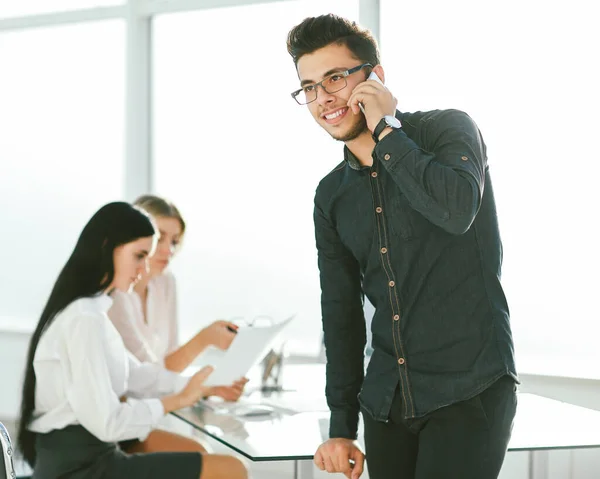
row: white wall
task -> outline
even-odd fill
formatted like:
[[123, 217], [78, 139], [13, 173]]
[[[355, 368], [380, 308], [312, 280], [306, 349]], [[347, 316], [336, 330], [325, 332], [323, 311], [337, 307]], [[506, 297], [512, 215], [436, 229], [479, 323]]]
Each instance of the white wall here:
[[0, 419], [8, 419], [12, 420], [17, 418], [20, 404], [21, 385], [26, 359], [27, 349], [30, 335], [22, 332], [12, 331], [0, 331]]

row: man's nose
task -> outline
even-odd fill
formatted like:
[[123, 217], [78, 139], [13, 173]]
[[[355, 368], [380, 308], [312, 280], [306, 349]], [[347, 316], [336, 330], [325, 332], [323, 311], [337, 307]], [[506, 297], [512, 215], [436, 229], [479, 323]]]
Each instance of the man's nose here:
[[335, 101], [335, 99], [334, 95], [329, 93], [324, 89], [322, 85], [317, 86], [316, 94], [317, 92], [317, 97], [316, 101], [317, 101], [319, 105], [326, 105], [331, 103]]

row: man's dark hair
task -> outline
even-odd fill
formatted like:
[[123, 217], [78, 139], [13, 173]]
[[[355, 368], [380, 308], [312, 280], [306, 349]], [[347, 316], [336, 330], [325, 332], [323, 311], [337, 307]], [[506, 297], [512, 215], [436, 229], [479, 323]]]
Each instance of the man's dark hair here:
[[379, 53], [377, 43], [370, 31], [361, 27], [357, 23], [333, 14], [307, 18], [289, 32], [287, 40], [287, 48], [296, 66], [300, 57], [332, 44], [345, 45], [357, 60], [377, 66], [380, 62]]

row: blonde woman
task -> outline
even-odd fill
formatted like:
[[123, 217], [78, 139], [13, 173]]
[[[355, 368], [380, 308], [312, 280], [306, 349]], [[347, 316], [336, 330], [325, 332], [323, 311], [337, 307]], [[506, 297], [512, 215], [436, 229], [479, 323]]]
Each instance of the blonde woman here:
[[[116, 292], [113, 296], [113, 305], [107, 313], [123, 339], [125, 346], [140, 361], [157, 363], [174, 372], [182, 372], [207, 347], [212, 345], [220, 349], [227, 349], [235, 337], [236, 325], [226, 321], [215, 321], [200, 331], [184, 345], [179, 344], [175, 278], [167, 269], [173, 256], [180, 246], [185, 232], [186, 223], [175, 205], [162, 198], [151, 195], [143, 195], [133, 203], [151, 215], [159, 231], [159, 238], [155, 252], [149, 259], [149, 271], [142, 273], [131, 292]], [[160, 430], [155, 430], [142, 443], [134, 441], [123, 445], [128, 452], [152, 452], [169, 450], [198, 450], [205, 452], [203, 447], [194, 439]], [[243, 392], [247, 379], [241, 378], [232, 385], [211, 387], [206, 388], [205, 396], [218, 396], [228, 401], [237, 401]]]

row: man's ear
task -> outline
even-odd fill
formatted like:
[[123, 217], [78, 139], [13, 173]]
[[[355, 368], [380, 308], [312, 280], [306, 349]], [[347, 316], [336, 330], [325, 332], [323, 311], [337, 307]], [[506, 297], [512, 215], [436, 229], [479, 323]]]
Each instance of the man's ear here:
[[373, 69], [373, 72], [375, 72], [382, 82], [384, 85], [385, 83], [385, 75], [383, 67], [379, 64], [380, 65], [376, 65]]

